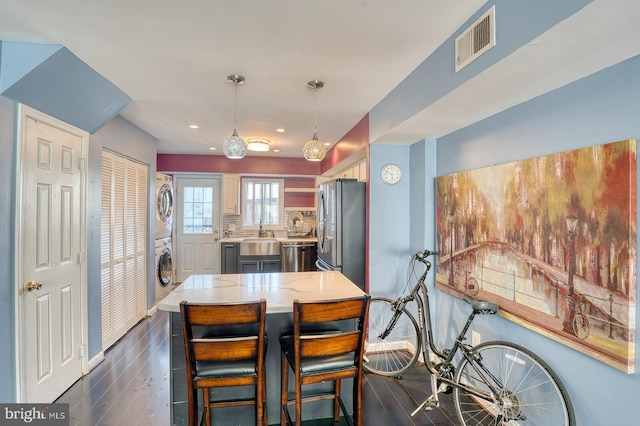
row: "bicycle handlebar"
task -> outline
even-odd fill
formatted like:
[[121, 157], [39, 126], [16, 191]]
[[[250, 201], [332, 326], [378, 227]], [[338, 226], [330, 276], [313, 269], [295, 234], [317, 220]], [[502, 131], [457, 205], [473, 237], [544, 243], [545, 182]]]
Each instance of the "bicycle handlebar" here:
[[419, 260], [424, 260], [429, 256], [434, 255], [438, 255], [438, 252], [436, 251], [424, 250], [423, 251], [419, 251], [415, 253], [412, 257]]

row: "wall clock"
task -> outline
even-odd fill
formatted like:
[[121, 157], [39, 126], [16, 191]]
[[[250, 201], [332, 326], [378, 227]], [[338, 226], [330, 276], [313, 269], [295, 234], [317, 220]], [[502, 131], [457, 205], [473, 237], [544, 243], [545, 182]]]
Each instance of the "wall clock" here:
[[395, 164], [390, 163], [383, 166], [381, 170], [381, 178], [384, 183], [391, 185], [398, 183], [401, 178], [401, 171], [400, 167]]

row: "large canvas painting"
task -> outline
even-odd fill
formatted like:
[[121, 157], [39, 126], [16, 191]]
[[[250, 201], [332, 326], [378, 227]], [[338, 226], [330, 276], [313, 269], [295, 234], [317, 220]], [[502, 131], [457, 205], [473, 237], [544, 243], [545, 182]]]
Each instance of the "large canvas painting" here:
[[635, 349], [636, 257], [636, 140], [618, 142], [437, 177], [437, 220], [438, 238], [437, 288], [460, 297], [469, 296], [498, 302], [503, 316], [628, 373], [634, 372]]

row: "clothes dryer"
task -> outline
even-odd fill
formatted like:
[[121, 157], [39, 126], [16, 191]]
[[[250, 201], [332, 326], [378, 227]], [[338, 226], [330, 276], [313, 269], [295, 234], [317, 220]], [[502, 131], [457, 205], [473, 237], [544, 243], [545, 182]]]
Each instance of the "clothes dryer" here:
[[156, 239], [170, 237], [172, 230], [173, 206], [174, 197], [173, 196], [173, 180], [171, 176], [160, 173], [156, 173]]
[[156, 305], [173, 290], [173, 268], [171, 242], [171, 238], [155, 239], [155, 303]]

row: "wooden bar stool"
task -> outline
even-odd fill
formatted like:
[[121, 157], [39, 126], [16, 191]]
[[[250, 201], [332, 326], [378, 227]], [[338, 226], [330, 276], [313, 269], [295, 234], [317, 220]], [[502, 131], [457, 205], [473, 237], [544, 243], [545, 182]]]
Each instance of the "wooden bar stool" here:
[[[281, 426], [292, 422], [288, 407], [295, 403], [295, 425], [301, 425], [301, 403], [326, 399], [333, 399], [333, 421], [340, 421], [340, 408], [348, 422], [349, 417], [341, 397], [341, 379], [354, 378], [353, 395], [353, 423], [358, 426], [362, 425], [362, 367], [366, 325], [370, 300], [370, 295], [360, 297], [325, 301], [294, 301], [293, 310], [293, 333], [280, 336], [281, 354]], [[302, 386], [322, 382], [333, 382], [333, 391], [302, 396]], [[289, 365], [293, 371], [295, 380], [295, 396], [293, 400], [289, 400], [288, 387]], [[339, 324], [347, 320], [350, 324]], [[352, 326], [354, 319], [357, 327]]]
[[[266, 374], [264, 363], [266, 351], [265, 329], [266, 299], [255, 302], [224, 304], [204, 304], [190, 303], [183, 301], [180, 305], [186, 357], [186, 369], [188, 385], [189, 425], [194, 426], [198, 425], [198, 388], [203, 390], [204, 420], [206, 425], [211, 425], [211, 408], [217, 408], [255, 405], [256, 425], [268, 425], [266, 406]], [[230, 399], [211, 398], [210, 389], [240, 386], [254, 386], [253, 397], [241, 397]]]

